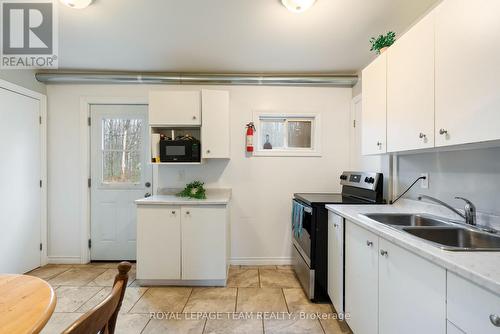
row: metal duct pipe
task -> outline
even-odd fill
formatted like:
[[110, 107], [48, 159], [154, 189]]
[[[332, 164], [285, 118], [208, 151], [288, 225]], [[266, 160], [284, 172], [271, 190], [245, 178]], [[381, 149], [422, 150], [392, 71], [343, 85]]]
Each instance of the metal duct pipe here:
[[313, 75], [289, 74], [285, 75], [277, 74], [208, 74], [186, 73], [149, 73], [145, 74], [137, 73], [86, 72], [38, 72], [35, 76], [38, 81], [48, 84], [165, 84], [180, 85], [184, 84], [189, 85], [201, 84], [212, 85], [259, 85], [282, 86], [315, 86], [338, 87], [353, 87], [359, 79], [356, 75]]

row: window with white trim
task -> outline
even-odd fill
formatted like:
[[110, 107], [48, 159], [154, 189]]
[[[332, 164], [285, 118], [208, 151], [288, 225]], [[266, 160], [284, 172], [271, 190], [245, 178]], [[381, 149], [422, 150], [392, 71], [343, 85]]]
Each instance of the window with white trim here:
[[256, 132], [254, 141], [256, 146], [255, 155], [272, 156], [304, 156], [319, 155], [319, 116], [311, 114], [286, 114], [256, 113], [254, 118], [256, 127]]

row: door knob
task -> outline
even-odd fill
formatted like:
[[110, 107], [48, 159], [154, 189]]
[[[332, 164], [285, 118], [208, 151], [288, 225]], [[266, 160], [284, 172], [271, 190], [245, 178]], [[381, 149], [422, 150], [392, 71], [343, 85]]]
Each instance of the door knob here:
[[143, 196], [146, 198], [151, 197], [151, 193], [147, 193]]
[[491, 314], [489, 317], [492, 324], [496, 327], [500, 327], [500, 316], [499, 316], [495, 314]]

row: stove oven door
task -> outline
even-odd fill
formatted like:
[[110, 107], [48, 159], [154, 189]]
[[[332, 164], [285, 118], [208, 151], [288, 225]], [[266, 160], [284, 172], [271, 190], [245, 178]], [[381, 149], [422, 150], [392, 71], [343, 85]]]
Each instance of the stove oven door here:
[[302, 220], [302, 229], [299, 231], [293, 232], [293, 248], [292, 250], [294, 270], [304, 290], [310, 299], [314, 298], [314, 286], [315, 280], [314, 271], [311, 267], [311, 244], [312, 222], [312, 208], [305, 205]]

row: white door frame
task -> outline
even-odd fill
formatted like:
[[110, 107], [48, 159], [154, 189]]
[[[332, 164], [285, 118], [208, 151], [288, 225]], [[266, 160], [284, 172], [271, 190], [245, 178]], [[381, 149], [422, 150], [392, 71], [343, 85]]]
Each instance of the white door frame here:
[[[91, 139], [90, 132], [90, 127], [88, 123], [88, 118], [90, 117], [91, 105], [97, 104], [120, 105], [149, 105], [148, 97], [80, 97], [80, 128], [81, 158], [81, 206], [80, 210], [81, 250], [80, 263], [85, 264], [90, 262], [90, 250], [88, 246], [88, 241], [90, 237], [90, 232], [91, 222], [90, 211], [91, 207], [90, 202], [90, 189], [88, 186], [88, 180], [91, 174], [91, 148], [90, 143]], [[154, 190], [155, 174], [157, 169], [153, 167], [153, 188]]]
[[47, 250], [48, 248], [47, 207], [47, 129], [47, 99], [46, 95], [39, 93], [4, 80], [0, 79], [0, 88], [1, 88], [38, 100], [40, 103], [40, 114], [41, 118], [40, 133], [40, 157], [41, 161], [40, 172], [40, 178], [42, 182], [41, 193], [41, 221], [40, 239], [42, 244], [42, 248], [40, 262], [42, 266], [48, 263], [48, 254]]

